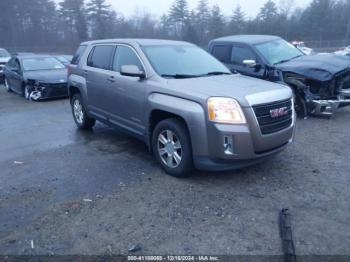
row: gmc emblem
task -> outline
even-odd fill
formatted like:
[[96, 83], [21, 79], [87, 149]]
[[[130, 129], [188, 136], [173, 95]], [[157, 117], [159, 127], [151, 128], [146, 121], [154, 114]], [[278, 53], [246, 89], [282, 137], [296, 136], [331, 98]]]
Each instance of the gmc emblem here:
[[270, 110], [270, 114], [271, 118], [276, 118], [284, 116], [288, 114], [288, 109], [287, 107], [283, 107], [281, 108]]

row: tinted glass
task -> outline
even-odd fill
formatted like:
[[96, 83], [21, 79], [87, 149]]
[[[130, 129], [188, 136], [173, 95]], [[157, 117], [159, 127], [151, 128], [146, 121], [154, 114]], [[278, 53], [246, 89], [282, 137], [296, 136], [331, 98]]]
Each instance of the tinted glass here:
[[130, 47], [122, 46], [118, 46], [117, 49], [113, 65], [113, 70], [120, 72], [121, 68], [121, 66], [128, 65], [134, 65], [138, 66], [139, 70], [142, 71], [144, 70], [142, 65], [138, 57], [135, 53]]
[[39, 57], [37, 58], [25, 58], [22, 60], [23, 68], [26, 71], [30, 71], [47, 70], [64, 69], [65, 67], [64, 65], [55, 58], [51, 57], [47, 57], [41, 58], [43, 57]]
[[275, 64], [290, 60], [297, 57], [304, 55], [301, 51], [291, 44], [285, 41], [286, 40], [279, 39], [281, 40], [277, 40], [261, 44], [255, 45], [258, 50], [265, 58], [271, 65]]
[[185, 46], [171, 45], [167, 46], [152, 46], [142, 47], [145, 53], [156, 72], [160, 75], [205, 75], [211, 72], [222, 72], [230, 74], [230, 72], [225, 66], [212, 56], [202, 49], [198, 47], [194, 46]]
[[212, 54], [219, 60], [222, 62], [227, 63], [229, 63], [230, 62], [232, 46], [230, 45], [217, 45], [219, 46], [214, 46], [212, 50]]
[[101, 45], [95, 47], [89, 57], [88, 62], [88, 66], [108, 70], [110, 69], [110, 64], [115, 50], [115, 46], [109, 45]]
[[256, 58], [253, 52], [249, 49], [245, 47], [238, 47], [236, 46], [232, 48], [232, 52], [231, 61], [232, 63], [242, 65], [244, 60], [256, 60]]
[[87, 47], [86, 45], [83, 45], [79, 46], [79, 47], [72, 59], [71, 64], [77, 65], [79, 62], [83, 54]]
[[4, 49], [0, 49], [0, 57], [10, 57], [11, 55]]

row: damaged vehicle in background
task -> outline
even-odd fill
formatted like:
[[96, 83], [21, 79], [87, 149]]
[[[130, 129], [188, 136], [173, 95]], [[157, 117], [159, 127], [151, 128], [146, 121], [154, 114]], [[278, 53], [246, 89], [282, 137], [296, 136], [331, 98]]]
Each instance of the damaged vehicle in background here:
[[291, 45], [293, 45], [300, 50], [303, 54], [307, 55], [311, 55], [316, 54], [313, 49], [306, 46], [304, 42], [300, 41], [295, 41], [291, 43], [293, 44]]
[[55, 58], [51, 56], [37, 55], [18, 55], [13, 57], [12, 57], [5, 67], [4, 71], [5, 79], [5, 86], [8, 92], [12, 91], [23, 96], [28, 100], [40, 100], [44, 99], [66, 97], [68, 96], [67, 83], [67, 68]]
[[3, 71], [6, 64], [11, 58], [11, 55], [10, 54], [6, 49], [0, 48], [0, 82], [4, 81], [3, 80]]
[[332, 116], [335, 110], [345, 106], [350, 105], [350, 61], [345, 57], [332, 54], [314, 55], [306, 56], [298, 49], [278, 36], [257, 35], [239, 35], [220, 38], [210, 42], [208, 51], [225, 64], [231, 71], [258, 78], [274, 82], [285, 84], [291, 87], [294, 93], [295, 107], [299, 116], [304, 117], [312, 115]]

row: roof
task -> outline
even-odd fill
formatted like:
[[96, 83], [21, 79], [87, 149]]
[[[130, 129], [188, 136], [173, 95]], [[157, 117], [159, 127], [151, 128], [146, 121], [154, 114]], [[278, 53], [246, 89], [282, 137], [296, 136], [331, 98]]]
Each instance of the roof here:
[[215, 39], [211, 42], [234, 42], [250, 44], [258, 44], [268, 42], [275, 40], [281, 39], [281, 38], [277, 36], [267, 35], [235, 35], [233, 36], [228, 36]]
[[82, 43], [83, 44], [94, 44], [113, 43], [118, 43], [133, 44], [137, 44], [141, 46], [161, 45], [193, 45], [189, 43], [182, 41], [165, 40], [159, 39], [106, 39], [104, 40], [100, 40], [90, 41]]

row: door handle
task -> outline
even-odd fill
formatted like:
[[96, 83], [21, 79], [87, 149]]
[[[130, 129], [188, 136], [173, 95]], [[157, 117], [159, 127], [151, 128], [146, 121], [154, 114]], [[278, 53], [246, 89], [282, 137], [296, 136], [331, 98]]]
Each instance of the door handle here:
[[110, 76], [107, 80], [110, 82], [115, 82], [115, 77], [114, 76]]
[[88, 71], [86, 70], [83, 71], [84, 76], [88, 76]]

